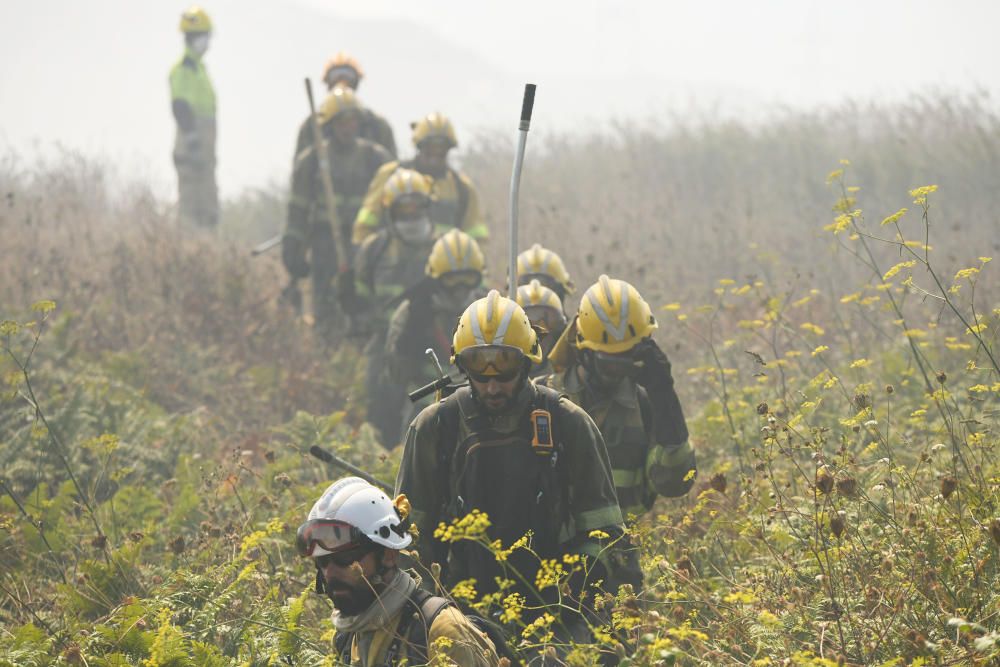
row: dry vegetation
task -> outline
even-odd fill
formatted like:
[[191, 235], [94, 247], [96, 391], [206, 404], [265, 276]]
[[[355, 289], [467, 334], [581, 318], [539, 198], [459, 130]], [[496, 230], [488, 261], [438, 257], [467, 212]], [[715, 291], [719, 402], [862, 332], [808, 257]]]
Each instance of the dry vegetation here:
[[[924, 100], [885, 110], [850, 106], [810, 115], [789, 114], [759, 127], [693, 123], [610, 128], [589, 138], [531, 136], [523, 190], [522, 237], [560, 250], [581, 287], [602, 271], [634, 281], [656, 310], [699, 452], [701, 480], [686, 500], [661, 502], [636, 528], [647, 574], [647, 589], [619, 597], [608, 633], [630, 638], [631, 664], [986, 664], [1000, 656], [997, 426], [1000, 383], [996, 344], [1000, 299], [994, 268], [1000, 207], [1000, 121], [988, 99]], [[0, 417], [0, 665], [200, 665], [329, 664], [328, 603], [310, 594], [311, 570], [293, 556], [292, 533], [331, 474], [305, 454], [312, 443], [330, 445], [388, 480], [399, 451], [386, 452], [373, 440], [352, 399], [361, 396], [355, 349], [321, 352], [307, 327], [275, 301], [284, 281], [275, 255], [252, 261], [246, 250], [273, 230], [282, 194], [259, 191], [227, 204], [221, 235], [183, 230], [141, 184], [109, 190], [103, 168], [69, 154], [56, 164], [30, 166], [0, 161], [0, 280], [4, 394]], [[492, 277], [500, 282], [510, 138], [481, 137], [462, 157], [493, 217]], [[508, 618], [530, 644], [545, 643], [544, 627], [520, 628], [514, 613]], [[591, 664], [597, 647], [580, 647], [572, 663]], [[474, 525], [453, 532], [476, 540]]]

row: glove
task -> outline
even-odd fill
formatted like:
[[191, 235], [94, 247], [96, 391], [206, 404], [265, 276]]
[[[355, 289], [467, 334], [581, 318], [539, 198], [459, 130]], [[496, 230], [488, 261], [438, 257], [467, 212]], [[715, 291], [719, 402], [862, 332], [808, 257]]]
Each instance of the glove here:
[[670, 363], [665, 354], [651, 337], [640, 343], [636, 355], [636, 360], [642, 362], [642, 366], [636, 377], [636, 382], [642, 386], [652, 395], [672, 388], [673, 382]]
[[304, 244], [297, 237], [285, 236], [282, 241], [282, 257], [283, 263], [292, 278], [297, 279], [305, 278], [309, 275], [310, 269], [309, 263], [306, 261]]
[[688, 433], [682, 409], [674, 387], [670, 363], [665, 354], [651, 338], [641, 343], [636, 358], [643, 363], [635, 381], [646, 390], [652, 408], [653, 418], [653, 431], [657, 441], [664, 445], [679, 445], [687, 441]]

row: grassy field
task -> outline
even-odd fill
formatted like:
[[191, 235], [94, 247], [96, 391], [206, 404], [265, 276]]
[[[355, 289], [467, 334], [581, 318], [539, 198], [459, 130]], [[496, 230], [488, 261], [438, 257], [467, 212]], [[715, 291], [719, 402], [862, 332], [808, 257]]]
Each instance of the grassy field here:
[[[926, 98], [898, 108], [844, 106], [811, 114], [786, 113], [758, 127], [672, 118], [635, 126], [608, 125], [587, 137], [531, 136], [523, 187], [521, 238], [558, 249], [581, 289], [603, 272], [633, 281], [655, 308], [698, 452], [700, 476], [688, 498], [661, 502], [633, 528], [642, 548], [647, 587], [609, 600], [614, 625], [597, 631], [631, 638], [631, 665], [986, 665], [1000, 657], [1000, 468], [997, 461], [1000, 291], [992, 258], [1000, 241], [1000, 121], [989, 98], [963, 100]], [[68, 154], [60, 162], [37, 166], [0, 159], [0, 330], [3, 401], [0, 416], [0, 665], [331, 665], [329, 604], [311, 593], [312, 569], [293, 554], [294, 530], [334, 473], [307, 455], [313, 443], [331, 447], [385, 479], [392, 479], [400, 451], [383, 449], [361, 417], [362, 371], [353, 346], [323, 353], [308, 326], [277, 301], [284, 279], [277, 254], [250, 260], [248, 248], [277, 230], [284, 193], [261, 190], [226, 203], [220, 234], [181, 229], [169, 205], [84, 158]], [[487, 249], [493, 283], [502, 283], [510, 137], [471, 139], [461, 162], [479, 185], [494, 235]], [[526, 652], [546, 644], [546, 627], [520, 627]], [[570, 664], [594, 664], [597, 646], [575, 649]]]

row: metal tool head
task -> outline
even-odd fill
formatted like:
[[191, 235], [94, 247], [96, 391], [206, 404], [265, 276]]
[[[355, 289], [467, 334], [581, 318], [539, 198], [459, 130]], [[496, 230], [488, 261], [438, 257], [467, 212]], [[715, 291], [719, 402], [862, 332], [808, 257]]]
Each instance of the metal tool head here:
[[444, 370], [435, 351], [431, 348], [427, 348], [425, 351], [425, 355], [429, 356], [432, 360], [440, 376], [444, 376], [445, 374]]

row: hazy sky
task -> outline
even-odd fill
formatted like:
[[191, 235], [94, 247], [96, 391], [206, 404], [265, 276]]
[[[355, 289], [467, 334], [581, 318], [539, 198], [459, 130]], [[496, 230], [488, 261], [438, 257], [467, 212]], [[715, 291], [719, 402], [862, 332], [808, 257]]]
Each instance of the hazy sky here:
[[[671, 111], [698, 109], [759, 117], [778, 107], [814, 107], [849, 98], [891, 101], [926, 90], [966, 91], [978, 87], [995, 94], [1000, 87], [1000, 3], [851, 0], [815, 2], [806, 0], [613, 2], [609, 0], [470, 2], [466, 0], [423, 1], [207, 0], [205, 4], [217, 27], [206, 61], [220, 100], [219, 180], [224, 193], [287, 179], [295, 130], [306, 112], [302, 76], [318, 78], [324, 58], [341, 48], [354, 52], [368, 71], [360, 91], [362, 100], [391, 119], [400, 146], [409, 151], [408, 122], [436, 108], [452, 116], [461, 138], [481, 127], [502, 127], [514, 135], [521, 88], [526, 80], [539, 84], [534, 131], [575, 131], [612, 118], [647, 118]], [[35, 0], [31, 2], [0, 1], [4, 17], [0, 31], [0, 149], [11, 148], [29, 162], [57, 145], [112, 159], [125, 174], [151, 180], [159, 192], [171, 193], [174, 186], [170, 153], [174, 131], [169, 109], [167, 73], [182, 51], [176, 22], [185, 3], [162, 0]]]

